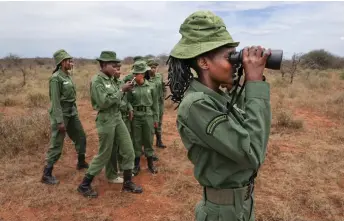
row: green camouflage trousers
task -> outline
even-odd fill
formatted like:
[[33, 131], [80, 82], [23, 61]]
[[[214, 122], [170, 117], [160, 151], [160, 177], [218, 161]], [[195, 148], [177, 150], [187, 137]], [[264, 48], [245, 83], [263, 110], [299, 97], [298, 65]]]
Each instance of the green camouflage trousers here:
[[144, 152], [146, 157], [150, 157], [153, 156], [154, 152], [153, 147], [153, 143], [154, 127], [153, 116], [134, 116], [132, 126], [133, 124], [133, 129], [132, 133], [133, 141], [135, 152], [135, 157], [140, 157], [142, 152], [142, 144], [144, 147]]
[[[64, 124], [66, 129], [67, 134], [73, 142], [75, 146], [76, 152], [81, 155], [86, 153], [86, 135], [84, 131], [83, 127], [79, 119], [78, 115], [73, 115], [75, 116], [64, 117]], [[49, 150], [48, 150], [46, 159], [47, 163], [52, 165], [56, 163], [59, 159], [62, 153], [63, 146], [65, 135], [66, 133], [62, 133], [58, 130], [58, 126], [54, 120], [54, 119], [50, 117], [52, 134], [51, 135], [51, 142]]]
[[255, 221], [254, 210], [254, 197], [253, 193], [251, 197], [247, 201], [242, 200], [241, 193], [237, 192], [239, 193], [235, 193], [234, 201], [233, 205], [221, 205], [213, 203], [208, 201], [203, 198], [196, 206], [195, 213], [196, 217], [196, 221]]
[[97, 118], [96, 123], [99, 139], [99, 150], [97, 155], [93, 158], [87, 171], [87, 174], [94, 176], [98, 175], [105, 166], [106, 168], [106, 175], [108, 179], [116, 178], [117, 174], [116, 174], [115, 170], [117, 170], [117, 152], [121, 156], [121, 160], [120, 165], [123, 170], [133, 169], [134, 165], [134, 152], [133, 145], [131, 141], [130, 135], [127, 128], [122, 119], [118, 117], [114, 117], [114, 119], [105, 119], [105, 121]]

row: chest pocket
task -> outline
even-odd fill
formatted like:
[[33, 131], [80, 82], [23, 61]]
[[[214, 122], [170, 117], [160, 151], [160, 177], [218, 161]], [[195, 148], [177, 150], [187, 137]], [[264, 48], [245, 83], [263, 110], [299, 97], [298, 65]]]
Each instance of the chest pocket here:
[[63, 80], [61, 83], [61, 90], [62, 88], [61, 92], [64, 97], [68, 99], [72, 99], [75, 98], [76, 95], [75, 90], [75, 86], [72, 81], [68, 80]]
[[108, 81], [109, 82], [105, 82], [104, 85], [105, 89], [108, 94], [112, 94], [116, 93], [117, 89], [115, 86], [115, 85]]
[[133, 97], [135, 101], [134, 102], [135, 104], [145, 106], [152, 106], [153, 102], [152, 94], [153, 92], [151, 88], [149, 87], [138, 87], [135, 89], [135, 93], [133, 90]]

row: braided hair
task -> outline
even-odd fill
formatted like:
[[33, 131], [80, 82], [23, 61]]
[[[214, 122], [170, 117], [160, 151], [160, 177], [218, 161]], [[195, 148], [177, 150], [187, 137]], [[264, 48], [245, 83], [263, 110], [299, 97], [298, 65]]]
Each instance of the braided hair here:
[[193, 63], [189, 60], [186, 60], [180, 59], [170, 56], [168, 60], [167, 59], [168, 69], [168, 81], [166, 85], [167, 86], [169, 86], [171, 94], [166, 98], [170, 97], [173, 102], [178, 104], [179, 105], [184, 96], [185, 91], [189, 88], [191, 82], [194, 78], [194, 76], [192, 72], [191, 71], [191, 65], [189, 64]]
[[56, 66], [52, 73], [53, 74], [58, 71], [61, 67], [61, 62], [60, 64]]
[[195, 78], [191, 70], [192, 68], [200, 77], [201, 71], [197, 63], [197, 59], [201, 57], [207, 57], [213, 59], [217, 52], [224, 48], [229, 48], [225, 45], [199, 55], [193, 58], [187, 59], [180, 59], [170, 56], [167, 61], [168, 67], [168, 82], [165, 86], [169, 86], [171, 93], [166, 99], [170, 98], [174, 103], [178, 103], [178, 107], [184, 97], [184, 93], [189, 88], [191, 81]]

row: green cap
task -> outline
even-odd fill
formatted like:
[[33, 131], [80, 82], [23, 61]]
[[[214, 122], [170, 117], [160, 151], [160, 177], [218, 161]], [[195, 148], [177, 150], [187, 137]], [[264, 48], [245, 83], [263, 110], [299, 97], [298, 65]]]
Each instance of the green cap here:
[[140, 61], [136, 61], [133, 65], [132, 72], [134, 74], [144, 73], [149, 70], [151, 70], [151, 69], [147, 64], [145, 61], [139, 60]]
[[137, 56], [133, 57], [134, 62], [138, 61], [139, 60], [143, 60], [143, 57], [141, 56]]
[[147, 60], [147, 65], [151, 67], [154, 66], [158, 66], [159, 64], [157, 61], [152, 58], [151, 58]]
[[73, 57], [69, 55], [64, 49], [59, 49], [61, 50], [56, 51], [53, 55], [56, 67], [57, 66], [64, 60], [66, 59], [70, 59]]
[[117, 60], [116, 53], [113, 51], [102, 51], [99, 58], [95, 59], [98, 61], [110, 62], [111, 61], [120, 63], [118, 62], [122, 62], [118, 59]]
[[233, 47], [237, 47], [240, 43], [234, 41], [229, 33], [226, 29], [226, 27], [223, 21], [220, 17], [209, 11], [197, 11], [187, 17], [183, 24], [180, 27], [179, 33], [183, 36], [180, 40], [171, 51], [170, 55], [176, 58], [182, 59], [186, 59], [193, 58], [199, 55], [217, 48], [226, 45]]

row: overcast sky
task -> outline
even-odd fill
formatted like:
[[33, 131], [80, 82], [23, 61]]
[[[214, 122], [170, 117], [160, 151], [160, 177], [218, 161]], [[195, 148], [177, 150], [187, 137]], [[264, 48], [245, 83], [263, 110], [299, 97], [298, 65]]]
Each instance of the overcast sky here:
[[197, 10], [210, 10], [223, 18], [228, 30], [236, 41], [240, 41], [239, 49], [247, 45], [260, 45], [271, 48], [284, 50], [284, 54], [287, 58], [294, 52], [306, 52], [313, 49], [325, 49], [337, 55], [344, 56], [344, 2], [0, 2], [0, 58], [11, 52], [24, 57], [51, 57], [55, 50], [64, 48], [74, 57], [96, 58], [102, 50], [115, 50], [120, 58], [124, 58], [125, 56], [169, 53], [180, 38], [179, 27], [186, 17]]

